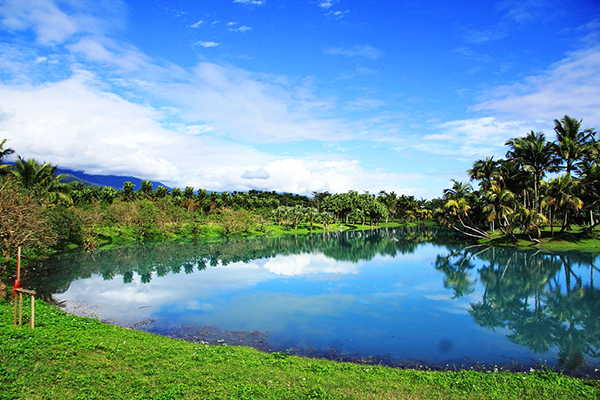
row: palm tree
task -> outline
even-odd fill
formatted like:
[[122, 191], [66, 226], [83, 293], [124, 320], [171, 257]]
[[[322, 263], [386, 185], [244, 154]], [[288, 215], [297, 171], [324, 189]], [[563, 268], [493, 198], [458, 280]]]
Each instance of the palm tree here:
[[512, 234], [511, 224], [509, 218], [514, 212], [514, 204], [515, 197], [512, 192], [501, 185], [497, 184], [493, 184], [485, 193], [486, 199], [489, 202], [484, 210], [488, 215], [487, 220], [492, 223], [497, 220], [499, 228], [506, 234]]
[[539, 200], [539, 192], [540, 182], [547, 172], [551, 172], [556, 171], [559, 161], [556, 157], [553, 151], [553, 144], [545, 140], [545, 135], [541, 132], [537, 132], [531, 131], [525, 138], [513, 138], [506, 142], [506, 145], [511, 147], [506, 156], [518, 162], [525, 170], [532, 172], [534, 179], [534, 209], [541, 213], [541, 206]]
[[537, 234], [538, 239], [541, 238], [541, 233], [540, 226], [547, 222], [547, 218], [542, 214], [533, 209], [531, 209], [521, 206], [519, 206], [516, 211], [515, 216], [517, 220], [523, 228], [523, 230], [528, 236], [531, 241], [534, 241], [529, 233], [534, 230]]
[[14, 153], [14, 149], [8, 148], [4, 149], [4, 144], [6, 143], [7, 139], [3, 139], [0, 143], [0, 170], [1, 170], [10, 166], [7, 164], [1, 164], [3, 158]]
[[589, 207], [590, 221], [590, 230], [594, 228], [597, 224], [595, 220], [593, 211], [600, 203], [600, 164], [586, 160], [580, 164], [580, 181], [585, 190], [582, 195], [584, 201], [587, 207]]
[[68, 204], [72, 204], [72, 200], [68, 194], [60, 190], [59, 182], [66, 177], [66, 174], [57, 175], [56, 172], [57, 167], [48, 163], [40, 164], [33, 159], [25, 160], [19, 156], [14, 167], [10, 172], [15, 178], [18, 183], [25, 189], [30, 191], [40, 199], [53, 203], [61, 202]]
[[583, 206], [583, 201], [576, 195], [576, 191], [579, 181], [572, 179], [570, 175], [566, 174], [553, 179], [548, 182], [546, 194], [549, 206], [551, 207], [551, 233], [553, 236], [553, 223], [554, 217], [557, 212], [562, 210], [564, 213], [564, 218], [561, 232], [565, 230], [569, 225], [569, 210], [580, 210]]
[[492, 181], [498, 174], [498, 161], [493, 160], [493, 157], [488, 157], [484, 160], [479, 160], [474, 163], [472, 168], [467, 171], [472, 181], [473, 180], [477, 180], [481, 181], [481, 188], [483, 192], [487, 191], [491, 187]]
[[581, 128], [582, 120], [576, 120], [566, 115], [560, 120], [554, 120], [555, 125], [554, 129], [557, 135], [557, 140], [556, 151], [565, 164], [564, 168], [567, 175], [571, 175], [571, 171], [579, 172], [579, 163], [583, 158], [589, 145], [594, 137], [595, 133], [590, 127], [582, 131]]
[[452, 188], [443, 190], [445, 200], [457, 200], [461, 198], [465, 198], [469, 196], [472, 191], [472, 187], [469, 183], [465, 183], [452, 179], [453, 184]]

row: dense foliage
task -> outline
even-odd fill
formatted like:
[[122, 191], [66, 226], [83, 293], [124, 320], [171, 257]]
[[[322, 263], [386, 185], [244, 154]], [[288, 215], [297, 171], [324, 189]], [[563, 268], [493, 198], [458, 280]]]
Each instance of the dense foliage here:
[[560, 221], [560, 232], [570, 229], [572, 224], [587, 225], [590, 232], [599, 223], [600, 201], [600, 143], [593, 128], [582, 129], [582, 122], [565, 115], [563, 119], [554, 121], [556, 138], [554, 142], [548, 140], [543, 132], [531, 132], [524, 137], [510, 139], [506, 143], [508, 150], [504, 159], [495, 160], [491, 157], [476, 161], [468, 172], [472, 180], [480, 183], [475, 191], [470, 183], [454, 181], [452, 187], [445, 190], [441, 204], [435, 211], [437, 220], [469, 236], [480, 238], [491, 238], [491, 232], [498, 228], [504, 235], [516, 239], [516, 233], [525, 234], [533, 243], [542, 237], [542, 227], [550, 226], [550, 235], [554, 236], [555, 221]]
[[582, 129], [581, 122], [567, 116], [555, 122], [556, 142], [548, 141], [542, 132], [533, 132], [506, 142], [508, 150], [504, 159], [495, 160], [491, 157], [476, 161], [468, 173], [480, 185], [475, 191], [470, 183], [454, 181], [452, 187], [445, 190], [441, 198], [428, 201], [392, 192], [362, 193], [352, 190], [346, 193], [313, 192], [311, 196], [253, 190], [246, 192], [210, 192], [205, 189], [154, 187], [150, 181], [142, 181], [139, 188], [127, 181], [121, 189], [87, 185], [80, 181], [61, 183], [65, 175], [56, 175], [56, 167], [48, 163], [41, 164], [34, 160], [18, 157], [14, 165], [1, 164], [2, 158], [15, 152], [5, 146], [6, 140], [0, 141], [0, 223], [0, 250], [3, 260], [0, 269], [0, 281], [20, 245], [31, 258], [50, 247], [60, 249], [75, 245], [90, 249], [107, 242], [201, 236], [229, 236], [266, 233], [273, 227], [284, 230], [328, 231], [333, 224], [374, 226], [383, 222], [421, 222], [432, 219], [469, 237], [490, 239], [497, 229], [506, 237], [516, 239], [518, 235], [525, 235], [530, 241], [539, 241], [546, 226], [553, 237], [555, 224], [559, 220], [561, 232], [568, 231], [572, 224], [587, 225], [590, 232], [600, 221], [600, 145], [593, 129]]
[[[417, 201], [414, 197], [383, 192], [376, 194], [352, 192], [337, 194], [313, 192], [311, 197], [296, 194], [251, 190], [247, 192], [210, 192], [204, 189], [155, 187], [145, 179], [137, 189], [132, 182], [125, 182], [121, 189], [88, 185], [78, 180], [62, 183], [66, 176], [56, 174], [56, 166], [18, 157], [14, 165], [1, 164], [2, 158], [13, 153], [13, 149], [5, 148], [6, 139], [0, 142], [0, 239], [0, 253], [3, 257], [0, 268], [0, 281], [14, 259], [18, 245], [30, 259], [42, 254], [49, 249], [63, 249], [74, 246], [94, 249], [102, 243], [203, 236], [231, 236], [272, 232], [274, 227], [280, 231], [317, 230], [328, 231], [333, 223], [373, 225], [390, 220], [409, 222], [426, 219], [431, 213], [425, 210], [426, 201]], [[5, 291], [0, 285], [0, 298]]]

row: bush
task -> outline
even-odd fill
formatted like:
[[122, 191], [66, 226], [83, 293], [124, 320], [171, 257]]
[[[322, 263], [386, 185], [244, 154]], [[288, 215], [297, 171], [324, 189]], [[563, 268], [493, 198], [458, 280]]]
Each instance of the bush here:
[[83, 241], [83, 228], [81, 219], [75, 214], [72, 208], [67, 208], [61, 205], [51, 208], [45, 209], [44, 214], [48, 221], [57, 241], [56, 247], [61, 248], [65, 248], [70, 243], [81, 245]]

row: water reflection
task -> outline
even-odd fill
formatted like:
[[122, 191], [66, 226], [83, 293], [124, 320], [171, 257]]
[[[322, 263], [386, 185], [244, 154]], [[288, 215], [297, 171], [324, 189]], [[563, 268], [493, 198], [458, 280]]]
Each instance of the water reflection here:
[[155, 330], [167, 332], [175, 327], [191, 325], [213, 335], [216, 328], [201, 329], [207, 326], [238, 332], [260, 332], [261, 342], [268, 336], [270, 344], [260, 347], [283, 351], [287, 348], [304, 349], [303, 354], [335, 354], [359, 358], [372, 357], [392, 363], [466, 364], [517, 362], [521, 365], [555, 365], [570, 371], [590, 369], [597, 361], [600, 344], [600, 295], [594, 285], [594, 274], [598, 272], [598, 254], [564, 253], [546, 253], [466, 245], [458, 242], [445, 231], [420, 227], [408, 229], [391, 229], [318, 235], [207, 242], [144, 244], [115, 250], [64, 254], [40, 265], [29, 276], [29, 285], [49, 296], [75, 304], [86, 302], [104, 318], [129, 326], [152, 320]]
[[[546, 353], [552, 347], [559, 347], [558, 360], [560, 365], [571, 371], [585, 364], [586, 355], [598, 359], [600, 346], [600, 293], [594, 286], [594, 272], [598, 272], [596, 265], [597, 255], [582, 253], [547, 254], [539, 252], [474, 246], [436, 257], [435, 268], [445, 274], [444, 285], [452, 289], [455, 297], [461, 297], [474, 291], [475, 281], [479, 280], [484, 287], [484, 293], [479, 301], [471, 302], [469, 312], [478, 324], [489, 329], [508, 328], [507, 336], [512, 342], [528, 347], [536, 353]], [[482, 260], [482, 264], [474, 273], [473, 259]], [[589, 281], [585, 282], [584, 273], [589, 273]]]
[[[273, 272], [283, 275], [297, 275], [312, 272], [345, 272], [344, 268], [351, 269], [355, 267], [334, 265], [339, 262], [355, 263], [370, 260], [379, 255], [413, 254], [421, 243], [444, 243], [454, 238], [447, 231], [416, 226], [412, 228], [330, 233], [320, 235], [286, 236], [273, 238], [239, 239], [216, 242], [193, 241], [189, 242], [144, 243], [124, 248], [92, 252], [77, 252], [60, 255], [34, 267], [35, 272], [30, 278], [32, 284], [47, 295], [66, 291], [73, 280], [90, 278], [93, 274], [100, 274], [105, 281], [121, 275], [124, 283], [132, 283], [133, 273], [140, 275], [142, 284], [150, 282], [153, 276], [163, 277], [168, 274], [191, 273], [204, 270], [208, 267], [226, 266], [238, 262], [248, 263], [254, 260], [279, 256], [293, 256], [284, 261], [279, 259], [271, 264]], [[319, 261], [320, 266], [310, 261]]]

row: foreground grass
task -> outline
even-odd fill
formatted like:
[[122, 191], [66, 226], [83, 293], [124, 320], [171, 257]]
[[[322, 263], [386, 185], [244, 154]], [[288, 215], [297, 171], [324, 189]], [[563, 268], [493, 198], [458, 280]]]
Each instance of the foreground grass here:
[[0, 300], [0, 399], [69, 399], [73, 398], [184, 399], [431, 399], [591, 399], [600, 397], [600, 382], [593, 380], [576, 379], [547, 371], [538, 371], [530, 374], [465, 371], [457, 372], [429, 372], [301, 358], [280, 353], [267, 354], [245, 347], [211, 346], [180, 341], [102, 323], [97, 320], [72, 316], [42, 302], [36, 302], [36, 329], [13, 326], [12, 306]]

